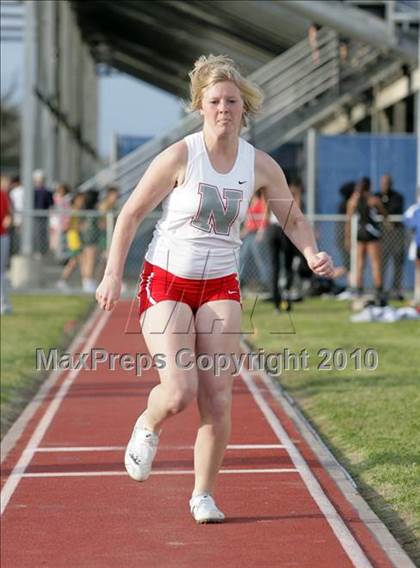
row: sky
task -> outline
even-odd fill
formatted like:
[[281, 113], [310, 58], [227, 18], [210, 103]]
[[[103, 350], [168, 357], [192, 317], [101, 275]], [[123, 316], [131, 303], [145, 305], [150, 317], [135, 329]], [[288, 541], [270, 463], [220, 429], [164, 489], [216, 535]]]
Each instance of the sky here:
[[[98, 108], [99, 115], [98, 126], [98, 142], [100, 154], [104, 157], [110, 156], [114, 132], [118, 134], [144, 136], [155, 136], [163, 133], [177, 123], [181, 115], [183, 104], [179, 99], [159, 89], [124, 74], [115, 74], [108, 77], [99, 77]], [[16, 93], [15, 99], [19, 104], [22, 100], [23, 86], [23, 43], [7, 43], [1, 42], [1, 94], [13, 86]]]

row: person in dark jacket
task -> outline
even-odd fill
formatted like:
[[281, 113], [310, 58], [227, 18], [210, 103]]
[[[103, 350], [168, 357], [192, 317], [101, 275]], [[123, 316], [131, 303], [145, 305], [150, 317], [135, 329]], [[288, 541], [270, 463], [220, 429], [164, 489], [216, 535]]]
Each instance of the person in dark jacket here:
[[49, 247], [48, 230], [48, 220], [47, 210], [54, 205], [52, 192], [45, 186], [45, 178], [43, 170], [35, 170], [33, 173], [34, 197], [34, 209], [45, 213], [42, 215], [34, 217], [34, 253], [38, 255], [43, 255], [47, 252]]
[[[382, 277], [384, 281], [388, 265], [390, 260], [392, 260], [393, 268], [393, 277], [391, 289], [391, 295], [397, 299], [403, 299], [402, 292], [402, 282], [404, 258], [404, 225], [400, 222], [388, 222], [383, 226], [382, 245]], [[380, 191], [375, 195], [380, 199], [387, 214], [388, 215], [402, 215], [404, 211], [404, 199], [402, 195], [393, 188], [393, 178], [388, 174], [384, 174], [380, 180]]]

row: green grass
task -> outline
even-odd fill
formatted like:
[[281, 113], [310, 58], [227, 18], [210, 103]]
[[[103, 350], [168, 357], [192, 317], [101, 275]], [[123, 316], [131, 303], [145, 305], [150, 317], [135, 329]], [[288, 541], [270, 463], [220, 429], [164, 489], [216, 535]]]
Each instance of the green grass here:
[[[292, 352], [309, 351], [308, 370], [292, 370], [283, 373], [277, 378], [283, 386], [298, 402], [305, 415], [316, 428], [323, 439], [354, 478], [361, 492], [372, 508], [387, 525], [413, 558], [420, 560], [418, 541], [420, 529], [420, 325], [417, 321], [402, 321], [394, 323], [351, 323], [349, 304], [332, 300], [311, 299], [296, 305], [292, 314], [275, 314], [271, 304], [258, 302], [252, 320], [255, 332], [247, 337], [255, 349], [263, 346], [265, 353], [280, 352], [287, 348]], [[357, 347], [375, 349], [378, 354], [379, 362], [377, 370], [355, 370], [353, 360], [349, 358], [346, 370], [318, 370], [321, 359], [317, 353], [323, 348], [333, 351], [340, 347], [349, 355]], [[243, 328], [251, 330], [250, 320], [252, 301], [246, 300]], [[271, 331], [293, 332], [274, 335]]]
[[2, 438], [7, 428], [39, 386], [40, 382], [45, 378], [45, 373], [36, 372], [35, 365], [35, 348], [40, 347], [46, 349], [54, 347], [62, 347], [68, 344], [71, 338], [77, 330], [79, 323], [87, 314], [92, 304], [92, 299], [87, 297], [44, 295], [14, 295], [12, 298], [13, 314], [1, 317], [1, 385], [0, 392]]

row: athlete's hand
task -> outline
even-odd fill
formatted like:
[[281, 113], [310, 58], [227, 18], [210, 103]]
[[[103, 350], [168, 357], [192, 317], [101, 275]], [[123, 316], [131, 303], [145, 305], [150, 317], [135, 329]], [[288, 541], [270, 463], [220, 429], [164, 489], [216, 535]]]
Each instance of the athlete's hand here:
[[307, 259], [307, 261], [309, 266], [312, 271], [319, 276], [329, 278], [333, 278], [334, 274], [334, 268], [332, 260], [330, 256], [325, 252], [320, 252]]
[[114, 308], [118, 301], [120, 297], [121, 290], [122, 280], [110, 275], [104, 275], [104, 276], [96, 291], [96, 299], [99, 305], [103, 310], [110, 311]]

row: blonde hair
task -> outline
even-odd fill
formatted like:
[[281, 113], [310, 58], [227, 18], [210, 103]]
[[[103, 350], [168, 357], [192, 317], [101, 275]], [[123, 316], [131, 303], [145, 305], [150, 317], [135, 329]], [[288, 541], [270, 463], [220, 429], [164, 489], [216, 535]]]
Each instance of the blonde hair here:
[[264, 95], [258, 85], [243, 77], [232, 59], [225, 55], [221, 55], [215, 56], [210, 54], [209, 56], [202, 56], [195, 62], [193, 70], [189, 73], [190, 81], [190, 92], [191, 100], [188, 110], [195, 111], [200, 109], [204, 90], [213, 85], [219, 82], [226, 81], [232, 81], [240, 90], [244, 105], [244, 110], [242, 120], [242, 124], [246, 126], [248, 117], [253, 117], [258, 113], [262, 105]]

